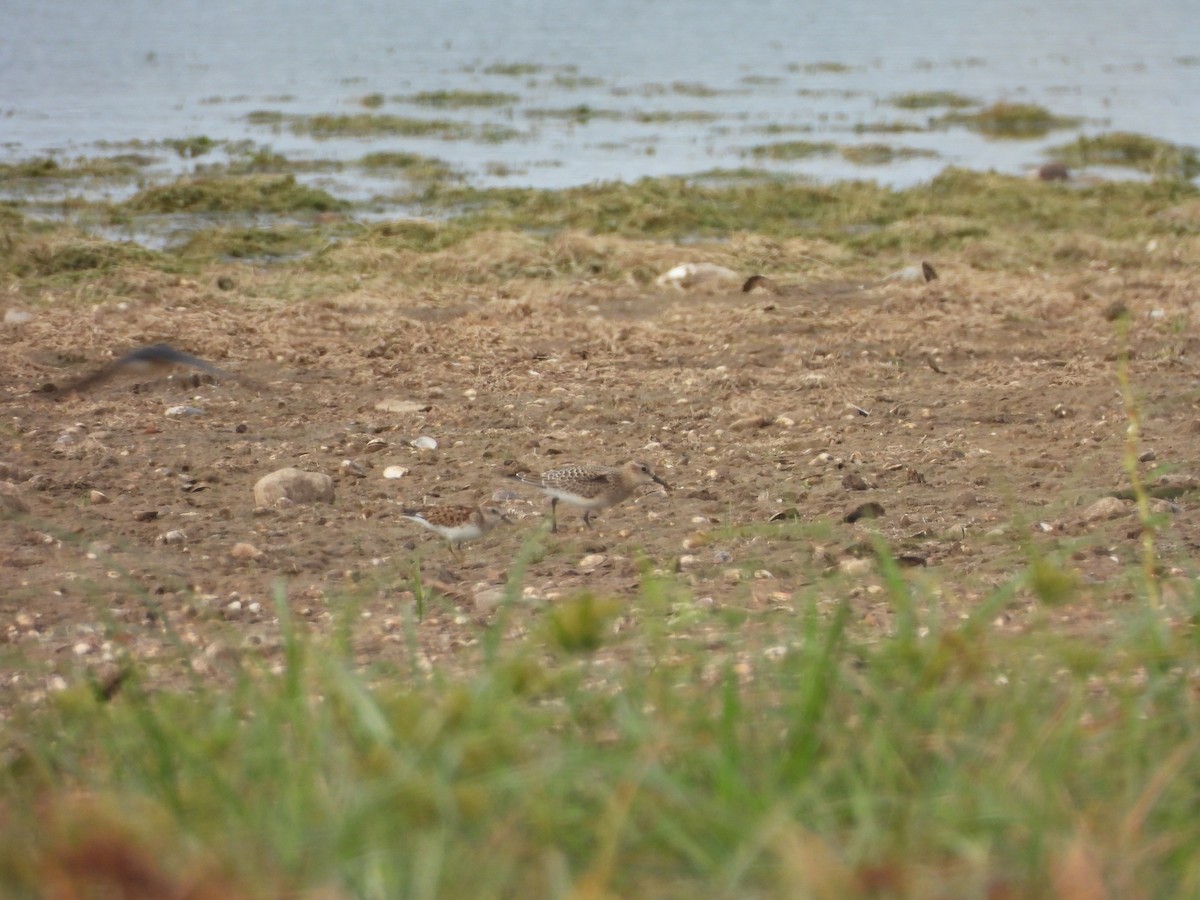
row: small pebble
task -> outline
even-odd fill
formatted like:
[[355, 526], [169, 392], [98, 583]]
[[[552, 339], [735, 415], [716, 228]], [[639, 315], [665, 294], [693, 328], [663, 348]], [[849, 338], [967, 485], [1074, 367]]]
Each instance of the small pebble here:
[[432, 450], [438, 448], [438, 442], [433, 438], [428, 436], [422, 435], [413, 440], [411, 444], [414, 448], [425, 450]]

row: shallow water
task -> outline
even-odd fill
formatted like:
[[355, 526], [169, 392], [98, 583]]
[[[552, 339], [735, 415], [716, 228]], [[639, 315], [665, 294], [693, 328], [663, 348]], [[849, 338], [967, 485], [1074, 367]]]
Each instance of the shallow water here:
[[[197, 135], [261, 143], [291, 158], [352, 160], [377, 150], [417, 152], [451, 161], [475, 184], [555, 186], [753, 166], [829, 180], [866, 177], [899, 187], [925, 180], [949, 165], [1016, 173], [1043, 162], [1045, 149], [1083, 134], [1131, 130], [1187, 145], [1200, 145], [1200, 59], [1191, 0], [1134, 5], [1125, 0], [1043, 3], [849, 0], [834, 10], [775, 0], [614, 0], [604, 4], [466, 0], [417, 5], [358, 0], [337, 4], [272, 0], [251, 4], [212, 0], [163, 4], [149, 0], [7, 0], [0, 15], [0, 156], [10, 161], [53, 152], [67, 156], [111, 154], [114, 144]], [[886, 102], [897, 93], [950, 90], [986, 104], [1006, 100], [1037, 103], [1058, 114], [1084, 117], [1084, 125], [1031, 141], [991, 140], [959, 127], [889, 134], [857, 134], [855, 127], [885, 122], [924, 126], [944, 109], [903, 111]], [[393, 137], [321, 140], [247, 123], [246, 114], [263, 109], [295, 115], [368, 112], [493, 124], [515, 129], [519, 136], [502, 142]], [[877, 143], [931, 150], [936, 156], [857, 166], [836, 154], [764, 163], [746, 154], [750, 147], [783, 140]], [[501, 91], [519, 95], [516, 103], [491, 109], [442, 110], [406, 103], [399, 96], [434, 90]], [[349, 170], [320, 178], [344, 196], [362, 197], [387, 191], [375, 180]], [[615, 115], [578, 123], [536, 114], [580, 105]], [[690, 112], [712, 114], [713, 121], [635, 121], [633, 113], [677, 115]], [[513, 75], [485, 71], [496, 63], [540, 66], [532, 73]], [[375, 92], [386, 98], [382, 108], [365, 110], [359, 99]]]

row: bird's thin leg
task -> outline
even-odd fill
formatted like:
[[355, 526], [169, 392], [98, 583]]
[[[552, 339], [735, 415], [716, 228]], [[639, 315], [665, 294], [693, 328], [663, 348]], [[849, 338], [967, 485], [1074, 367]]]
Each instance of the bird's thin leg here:
[[559, 498], [551, 497], [551, 504], [552, 524], [551, 533], [557, 533], [556, 512], [556, 506]]
[[584, 514], [583, 519], [585, 525], [589, 530], [593, 529], [591, 522], [591, 518], [592, 510], [586, 510]]

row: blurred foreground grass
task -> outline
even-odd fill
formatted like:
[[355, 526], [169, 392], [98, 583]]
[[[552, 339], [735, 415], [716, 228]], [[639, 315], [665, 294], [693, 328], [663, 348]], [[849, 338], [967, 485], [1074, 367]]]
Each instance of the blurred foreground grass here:
[[[815, 578], [786, 611], [743, 618], [696, 603], [682, 579], [646, 570], [632, 598], [580, 595], [536, 610], [522, 605], [520, 565], [509, 571], [508, 600], [492, 618], [462, 625], [469, 638], [451, 669], [424, 666], [418, 648], [421, 606], [410, 607], [408, 665], [363, 667], [353, 654], [355, 597], [348, 597], [341, 634], [318, 635], [289, 620], [286, 583], [278, 600], [283, 657], [218, 657], [186, 687], [160, 688], [130, 659], [124, 682], [73, 685], [0, 721], [0, 895], [15, 897], [759, 897], [1064, 898], [1200, 896], [1200, 636], [1200, 590], [1185, 574], [1164, 585], [1150, 556], [1087, 594], [1107, 619], [1102, 634], [1061, 625], [1055, 607], [1082, 589], [1074, 572], [1055, 557], [1032, 558], [980, 603], [957, 602], [957, 587], [900, 572], [879, 552], [893, 627], [865, 626], [852, 615], [846, 583]], [[705, 236], [724, 262], [788, 272], [814, 265], [884, 272], [913, 257], [952, 252], [973, 269], [1194, 268], [1199, 230], [1196, 187], [1181, 180], [1070, 187], [951, 170], [921, 188], [896, 193], [869, 184], [733, 183], [721, 186], [670, 179], [551, 192], [424, 186], [419, 197], [440, 219], [356, 224], [294, 182], [239, 180], [253, 202], [244, 208], [222, 183], [192, 181], [90, 212], [115, 219], [143, 210], [213, 209], [213, 197], [242, 212], [289, 198], [321, 220], [270, 228], [216, 225], [163, 252], [98, 238], [64, 224], [35, 221], [20, 203], [0, 208], [0, 272], [28, 299], [60, 289], [73, 298], [156, 295], [162, 273], [203, 271], [214, 259], [287, 254], [274, 294], [283, 298], [366, 278], [405, 286], [565, 278], [648, 283], [679, 254], [666, 240]], [[1043, 614], [1024, 630], [993, 627], [1014, 597], [1037, 597]], [[169, 664], [188, 672], [193, 659], [182, 646]], [[964, 619], [940, 611], [970, 607]]]
[[[1116, 639], [1063, 635], [1054, 626], [1053, 561], [1039, 560], [1014, 576], [966, 618], [943, 622], [933, 601], [881, 551], [878, 562], [894, 613], [892, 634], [855, 632], [849, 604], [819, 585], [797, 598], [795, 613], [716, 639], [698, 620], [674, 577], [645, 570], [637, 597], [618, 602], [586, 595], [560, 602], [532, 628], [511, 629], [520, 601], [520, 578], [510, 585], [507, 600], [454, 670], [424, 670], [415, 653], [405, 670], [359, 669], [352, 663], [350, 628], [338, 638], [315, 638], [290, 620], [282, 590], [276, 607], [285, 641], [280, 664], [228, 662], [223, 684], [196, 679], [191, 690], [145, 691], [135, 666], [122, 686], [78, 685], [4, 723], [0, 778], [0, 880], [5, 896], [624, 897], [1179, 897], [1200, 895], [1200, 831], [1196, 787], [1200, 780], [1200, 591], [1174, 590], [1162, 604], [1122, 604]], [[1032, 590], [1048, 608], [1041, 623], [1017, 635], [991, 627], [1015, 595]]]

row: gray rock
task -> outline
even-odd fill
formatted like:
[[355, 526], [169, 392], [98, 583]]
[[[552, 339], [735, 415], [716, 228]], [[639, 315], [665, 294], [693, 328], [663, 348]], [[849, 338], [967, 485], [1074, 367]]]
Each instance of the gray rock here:
[[334, 499], [334, 484], [331, 477], [322, 473], [306, 472], [289, 466], [271, 473], [260, 478], [253, 488], [256, 505], [260, 507], [271, 507], [281, 500], [286, 500], [297, 503], [332, 503]]
[[1109, 496], [1101, 498], [1090, 505], [1082, 512], [1082, 520], [1089, 523], [1120, 517], [1132, 510], [1133, 504], [1115, 497]]

